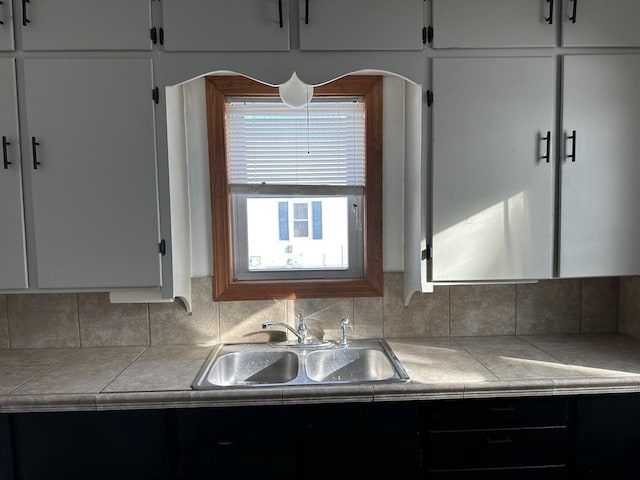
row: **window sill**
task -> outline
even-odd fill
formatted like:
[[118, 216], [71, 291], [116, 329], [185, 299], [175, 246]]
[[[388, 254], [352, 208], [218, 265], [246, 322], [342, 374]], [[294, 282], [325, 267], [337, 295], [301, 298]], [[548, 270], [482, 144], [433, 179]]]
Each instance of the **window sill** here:
[[320, 298], [365, 297], [383, 297], [383, 287], [382, 272], [378, 275], [374, 275], [369, 279], [341, 279], [315, 280], [255, 281], [246, 281], [218, 282], [214, 276], [214, 301], [231, 301], [277, 299]]

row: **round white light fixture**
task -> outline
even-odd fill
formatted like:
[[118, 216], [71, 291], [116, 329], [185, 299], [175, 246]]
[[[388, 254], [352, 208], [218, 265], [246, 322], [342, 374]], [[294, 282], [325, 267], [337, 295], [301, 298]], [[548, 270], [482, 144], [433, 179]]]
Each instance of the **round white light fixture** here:
[[294, 72], [288, 81], [279, 86], [279, 93], [280, 97], [285, 104], [291, 108], [298, 109], [305, 107], [311, 100], [313, 96], [314, 87], [306, 84], [300, 80], [296, 73]]

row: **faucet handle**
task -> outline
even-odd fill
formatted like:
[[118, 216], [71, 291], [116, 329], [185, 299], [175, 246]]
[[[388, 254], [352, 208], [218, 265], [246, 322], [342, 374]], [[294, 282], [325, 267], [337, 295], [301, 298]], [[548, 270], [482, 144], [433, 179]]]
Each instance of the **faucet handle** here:
[[343, 318], [340, 323], [341, 333], [341, 339], [339, 343], [340, 347], [345, 347], [349, 345], [349, 343], [347, 340], [347, 335], [346, 330], [349, 323], [349, 319], [347, 318]]

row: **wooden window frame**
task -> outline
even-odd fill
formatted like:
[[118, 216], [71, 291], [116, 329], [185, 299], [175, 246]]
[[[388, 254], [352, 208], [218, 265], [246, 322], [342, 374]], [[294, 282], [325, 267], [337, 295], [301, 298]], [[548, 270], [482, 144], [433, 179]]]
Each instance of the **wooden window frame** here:
[[291, 280], [234, 280], [232, 205], [227, 172], [225, 130], [225, 97], [278, 97], [278, 89], [241, 76], [206, 76], [207, 123], [210, 175], [214, 274], [213, 278], [214, 296], [215, 301], [348, 297], [374, 297], [383, 295], [382, 252], [382, 76], [355, 75], [344, 77], [314, 88], [314, 97], [340, 96], [351, 97], [358, 96], [364, 99], [365, 106], [366, 164], [363, 213], [363, 278]]

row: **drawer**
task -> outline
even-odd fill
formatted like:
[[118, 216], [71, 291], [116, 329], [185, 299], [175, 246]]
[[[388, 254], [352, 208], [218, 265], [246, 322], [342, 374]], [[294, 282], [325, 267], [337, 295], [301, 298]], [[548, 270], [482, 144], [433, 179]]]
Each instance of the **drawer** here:
[[550, 467], [542, 466], [540, 467], [510, 468], [492, 469], [480, 469], [458, 470], [441, 471], [429, 472], [426, 478], [433, 480], [538, 480], [562, 480], [570, 478], [569, 471], [566, 467], [560, 467], [552, 466]]
[[424, 447], [426, 462], [430, 470], [453, 469], [548, 466], [562, 466], [567, 463], [568, 433], [566, 427], [527, 427], [528, 428], [454, 431], [434, 431], [428, 432]]
[[562, 426], [567, 425], [569, 416], [569, 403], [567, 398], [547, 397], [537, 397], [535, 398], [496, 399], [475, 399], [437, 402], [426, 407], [426, 417], [424, 421], [429, 429], [444, 428], [448, 429], [465, 428], [488, 428], [542, 426]]

